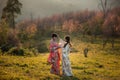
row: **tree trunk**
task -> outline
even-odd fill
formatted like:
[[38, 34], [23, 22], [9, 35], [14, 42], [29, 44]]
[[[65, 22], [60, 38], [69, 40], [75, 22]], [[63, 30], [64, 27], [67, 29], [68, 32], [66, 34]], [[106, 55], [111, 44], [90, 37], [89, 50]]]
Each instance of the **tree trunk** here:
[[109, 39], [108, 40], [108, 36], [106, 39], [103, 39], [103, 47], [104, 49], [106, 45]]
[[115, 41], [113, 37], [111, 41], [112, 46], [112, 50], [114, 47], [114, 43]]
[[15, 28], [15, 21], [14, 16], [14, 12], [12, 12], [12, 27]]

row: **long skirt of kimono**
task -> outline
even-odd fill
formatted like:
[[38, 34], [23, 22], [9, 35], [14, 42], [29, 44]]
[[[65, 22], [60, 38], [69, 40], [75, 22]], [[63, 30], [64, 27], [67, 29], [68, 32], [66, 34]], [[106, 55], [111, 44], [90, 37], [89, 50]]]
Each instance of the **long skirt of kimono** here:
[[48, 62], [51, 63], [51, 67], [50, 72], [54, 74], [59, 75], [60, 73], [60, 55], [58, 51], [56, 52], [51, 52], [48, 58]]
[[69, 59], [68, 54], [63, 53], [62, 56], [62, 69], [63, 75], [68, 76], [73, 76], [71, 68], [71, 65]]

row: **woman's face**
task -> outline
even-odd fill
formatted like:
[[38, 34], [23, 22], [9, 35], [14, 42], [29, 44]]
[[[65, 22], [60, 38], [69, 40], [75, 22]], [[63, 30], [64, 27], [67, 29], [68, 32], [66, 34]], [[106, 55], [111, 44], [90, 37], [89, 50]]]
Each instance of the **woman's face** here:
[[57, 41], [57, 37], [53, 37], [53, 40], [56, 41]]
[[67, 39], [64, 40], [67, 42]]
[[65, 38], [66, 43], [67, 41], [67, 39]]
[[66, 43], [67, 42], [70, 42], [70, 38], [65, 38]]

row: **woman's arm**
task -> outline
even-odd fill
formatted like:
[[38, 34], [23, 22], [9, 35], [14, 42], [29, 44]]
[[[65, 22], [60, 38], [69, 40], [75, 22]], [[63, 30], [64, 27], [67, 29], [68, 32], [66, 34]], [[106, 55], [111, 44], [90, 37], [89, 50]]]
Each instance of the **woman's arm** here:
[[64, 45], [66, 42], [60, 38], [59, 43], [59, 45], [61, 48], [65, 46]]
[[58, 49], [62, 47], [59, 46], [55, 47], [51, 46], [50, 47], [50, 51], [53, 51]]
[[55, 47], [54, 50], [56, 50], [62, 47], [59, 46], [57, 47]]

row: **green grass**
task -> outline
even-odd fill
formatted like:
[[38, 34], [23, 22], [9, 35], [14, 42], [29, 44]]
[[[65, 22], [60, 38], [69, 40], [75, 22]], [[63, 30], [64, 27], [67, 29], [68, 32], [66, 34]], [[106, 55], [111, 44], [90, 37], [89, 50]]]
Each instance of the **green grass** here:
[[50, 73], [49, 68], [50, 70], [50, 65], [47, 64], [46, 60], [48, 56], [48, 54], [40, 54], [40, 55], [36, 57], [32, 57], [14, 56], [1, 56], [0, 59], [0, 76], [1, 80], [7, 79], [20, 80], [35, 80], [48, 79], [46, 80], [53, 79], [59, 79], [64, 80], [68, 79], [73, 80], [79, 80], [77, 79], [84, 80], [119, 80], [120, 78], [120, 58], [119, 56], [102, 54], [98, 53], [94, 54], [95, 53], [89, 53], [88, 58], [86, 58], [80, 53], [71, 53], [70, 56], [71, 63], [72, 69], [74, 76], [72, 77], [61, 77], [51, 74]]
[[[107, 48], [102, 49], [102, 44], [92, 44], [88, 42], [84, 42], [78, 39], [74, 38], [72, 40], [73, 47], [72, 48], [73, 52], [69, 55], [70, 57], [71, 65], [74, 76], [72, 77], [66, 77], [64, 76], [62, 77], [51, 74], [50, 73], [50, 65], [47, 64], [47, 61], [48, 53], [42, 53], [37, 56], [30, 57], [22, 56], [14, 56], [4, 55], [0, 56], [0, 80], [120, 80], [120, 47], [119, 42], [115, 44], [115, 48], [113, 49], [112, 50], [109, 43], [106, 47]], [[88, 58], [84, 57], [83, 52], [84, 48], [85, 48], [88, 47], [89, 49]]]

